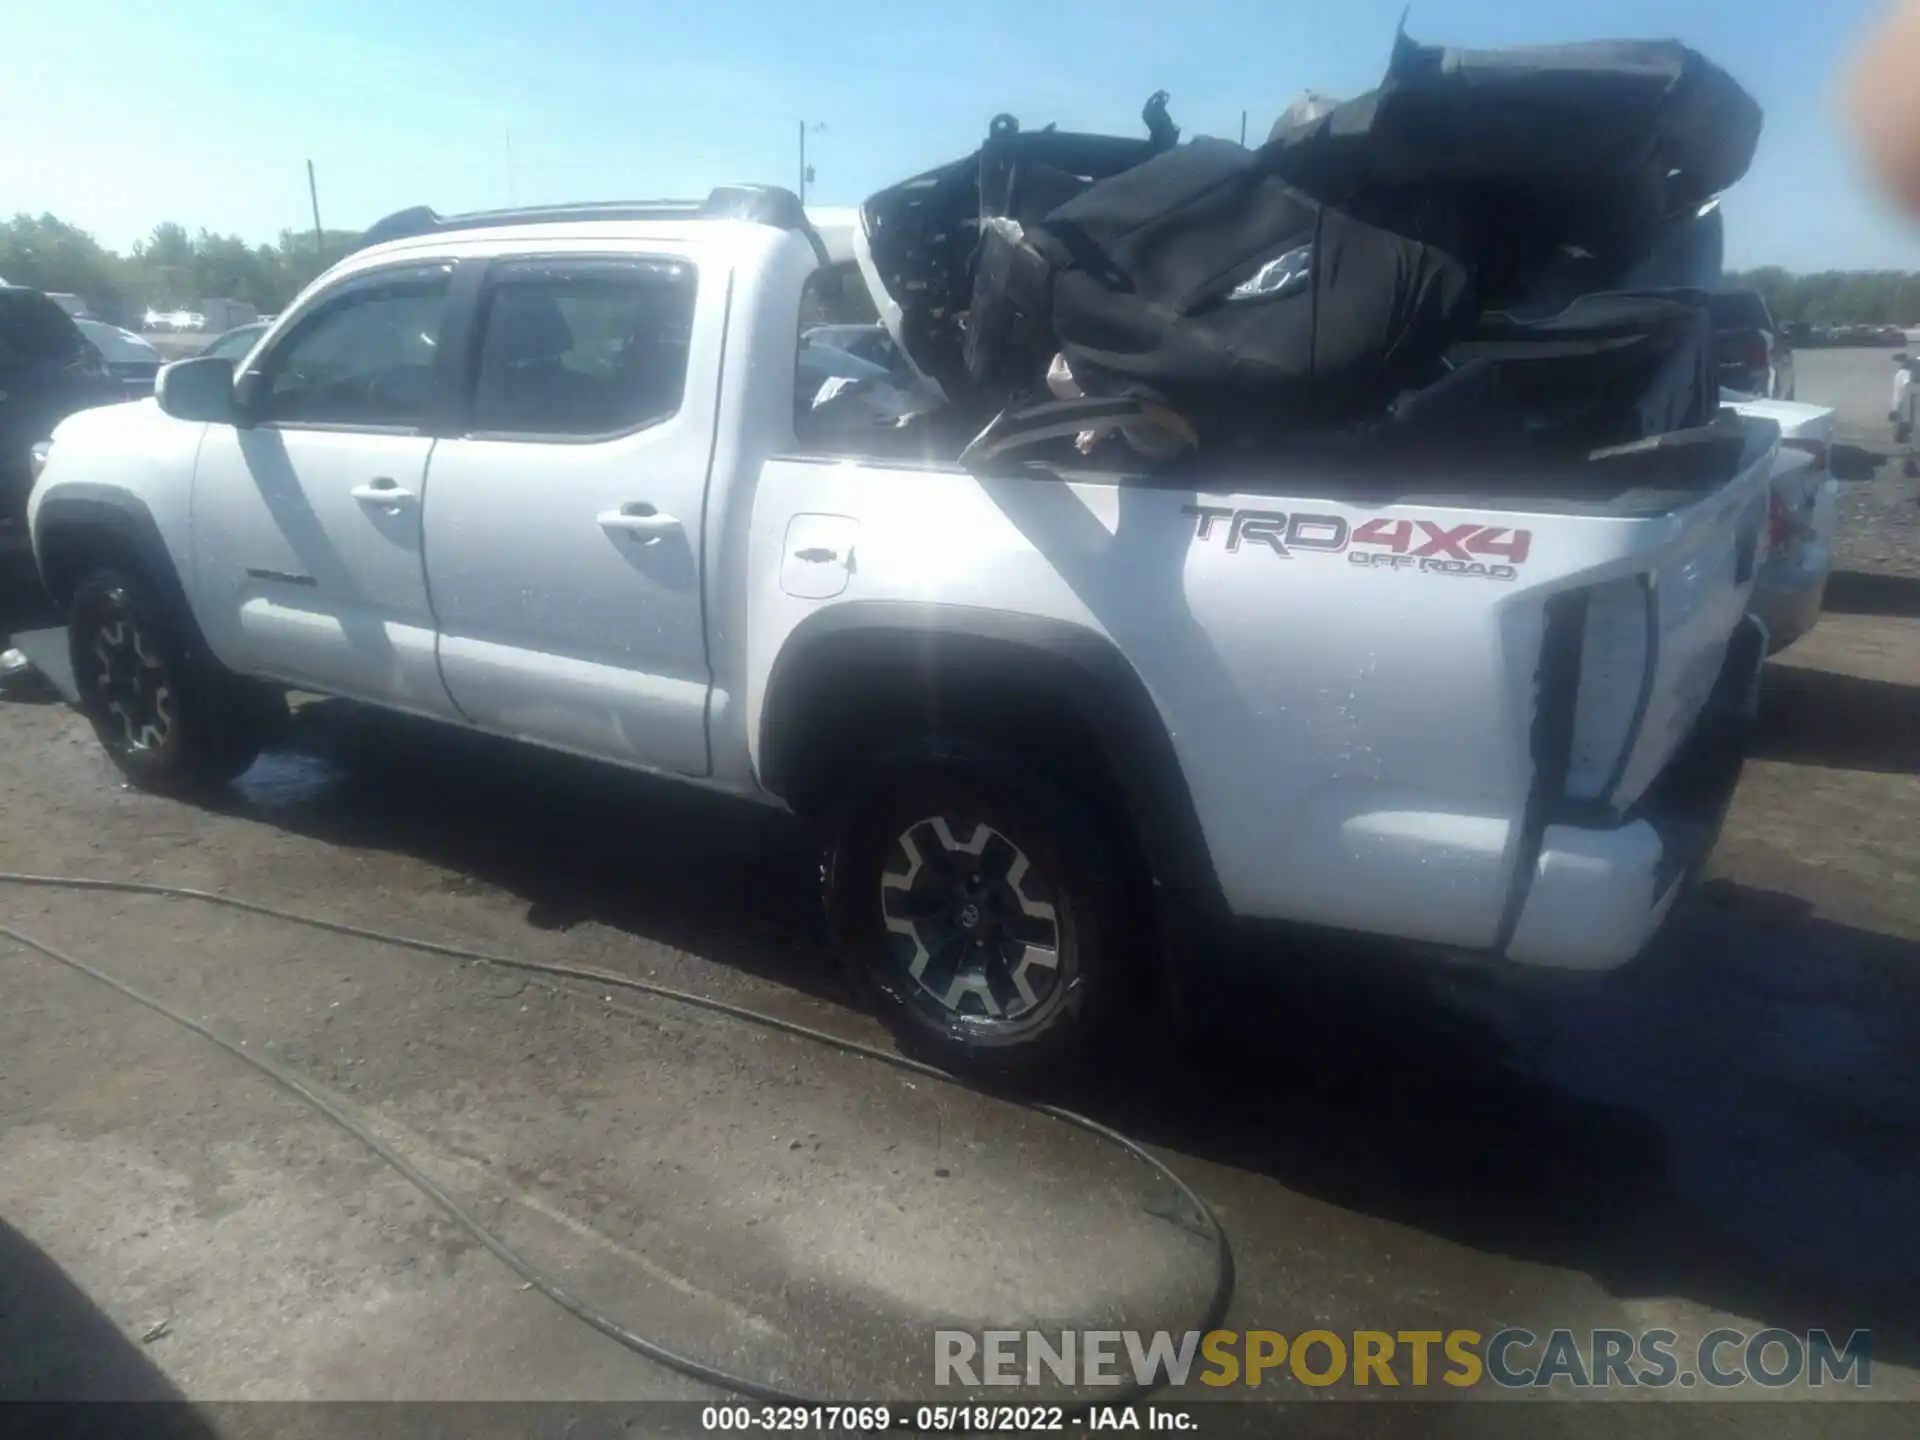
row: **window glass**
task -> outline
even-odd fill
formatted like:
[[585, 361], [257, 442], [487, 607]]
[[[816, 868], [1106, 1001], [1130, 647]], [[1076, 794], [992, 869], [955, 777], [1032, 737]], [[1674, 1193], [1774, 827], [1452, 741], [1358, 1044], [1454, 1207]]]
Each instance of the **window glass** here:
[[483, 307], [479, 364], [471, 428], [482, 433], [592, 437], [629, 431], [674, 415], [683, 401], [697, 287], [693, 267], [678, 262], [565, 262], [527, 262], [498, 270]]
[[237, 365], [246, 358], [265, 330], [265, 325], [247, 325], [228, 331], [199, 352], [201, 357], [227, 358]]
[[1772, 322], [1761, 297], [1751, 292], [1723, 292], [1712, 296], [1710, 301], [1713, 320], [1720, 328], [1748, 327], [1764, 329], [1772, 329]]
[[448, 285], [446, 274], [392, 283], [351, 294], [301, 328], [267, 360], [268, 390], [263, 418], [304, 423], [411, 427], [423, 424], [432, 398], [440, 327]]
[[862, 382], [860, 389], [884, 397], [878, 413], [887, 414], [897, 391], [914, 388], [914, 378], [878, 317], [872, 299], [855, 264], [844, 263], [817, 269], [808, 278], [801, 295], [794, 399], [795, 429], [802, 438], [816, 438], [822, 424], [843, 424], [856, 417], [861, 425], [873, 422], [874, 406], [849, 403], [854, 396], [848, 382]]

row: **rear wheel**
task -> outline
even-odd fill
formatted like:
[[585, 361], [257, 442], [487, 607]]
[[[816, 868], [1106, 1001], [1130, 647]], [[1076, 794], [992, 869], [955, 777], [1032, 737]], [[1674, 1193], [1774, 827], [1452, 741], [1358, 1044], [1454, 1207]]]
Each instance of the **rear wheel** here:
[[829, 897], [842, 950], [853, 977], [872, 997], [904, 1047], [950, 1068], [1030, 1078], [1065, 1068], [1082, 1058], [1113, 1016], [1124, 984], [1124, 891], [1097, 826], [1073, 796], [1011, 759], [975, 755], [885, 767], [875, 773], [845, 809], [828, 865]]
[[68, 639], [82, 709], [112, 761], [137, 786], [163, 792], [179, 792], [217, 785], [242, 773], [258, 756], [275, 720], [285, 714], [284, 697], [231, 674], [187, 643], [182, 622], [137, 572], [107, 567], [90, 572], [75, 588]]

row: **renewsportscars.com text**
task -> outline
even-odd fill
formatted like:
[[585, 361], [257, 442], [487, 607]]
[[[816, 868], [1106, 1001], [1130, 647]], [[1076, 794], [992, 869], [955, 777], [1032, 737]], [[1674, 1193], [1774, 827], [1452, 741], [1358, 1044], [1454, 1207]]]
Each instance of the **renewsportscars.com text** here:
[[1850, 1386], [1863, 1389], [1871, 1386], [1871, 1332], [1857, 1329], [1836, 1340], [1828, 1331], [1717, 1329], [1688, 1342], [1673, 1330], [1553, 1329], [1542, 1333], [1512, 1327], [1485, 1334], [1472, 1330], [1310, 1330], [1289, 1334], [1268, 1330], [1198, 1332], [947, 1330], [935, 1331], [934, 1379], [937, 1386], [969, 1387], [1072, 1386], [1260, 1387], [1266, 1385], [1393, 1387], [1605, 1388]]

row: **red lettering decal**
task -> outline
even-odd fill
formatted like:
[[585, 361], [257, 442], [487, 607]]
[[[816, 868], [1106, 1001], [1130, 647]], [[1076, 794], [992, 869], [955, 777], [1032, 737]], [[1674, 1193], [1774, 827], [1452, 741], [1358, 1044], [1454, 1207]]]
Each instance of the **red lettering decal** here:
[[1405, 552], [1412, 540], [1412, 528], [1410, 522], [1403, 520], [1389, 520], [1376, 518], [1365, 522], [1351, 535], [1351, 543], [1355, 545], [1378, 545], [1387, 547], [1397, 554]]
[[[1483, 527], [1479, 533], [1467, 542], [1467, 549], [1473, 553], [1500, 556], [1516, 564], [1524, 563], [1530, 551], [1530, 530], [1509, 530], [1504, 527]], [[1511, 534], [1510, 540], [1499, 537]]]
[[1469, 523], [1446, 530], [1434, 522], [1424, 521], [1417, 522], [1429, 537], [1428, 542], [1414, 553], [1416, 557], [1449, 556], [1464, 560], [1469, 558], [1468, 552], [1462, 548], [1464, 542], [1482, 527]]

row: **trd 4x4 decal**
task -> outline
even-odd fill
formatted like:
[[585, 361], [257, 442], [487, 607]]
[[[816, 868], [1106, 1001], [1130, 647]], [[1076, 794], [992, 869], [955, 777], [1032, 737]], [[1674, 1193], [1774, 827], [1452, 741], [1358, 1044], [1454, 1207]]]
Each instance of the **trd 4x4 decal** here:
[[1404, 519], [1370, 519], [1355, 528], [1342, 516], [1188, 505], [1182, 511], [1195, 518], [1195, 540], [1204, 543], [1222, 535], [1229, 553], [1251, 546], [1291, 560], [1295, 553], [1347, 553], [1350, 563], [1372, 569], [1412, 569], [1418, 572], [1511, 581], [1530, 553], [1531, 531], [1475, 522], [1451, 523]]

